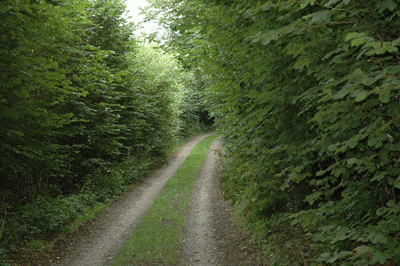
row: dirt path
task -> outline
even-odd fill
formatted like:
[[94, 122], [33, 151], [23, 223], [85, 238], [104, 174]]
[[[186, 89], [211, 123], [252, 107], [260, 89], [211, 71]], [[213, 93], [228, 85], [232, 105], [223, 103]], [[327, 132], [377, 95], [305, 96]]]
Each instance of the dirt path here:
[[193, 188], [189, 204], [184, 236], [182, 241], [183, 245], [179, 261], [179, 265], [185, 266], [226, 265], [265, 265], [259, 259], [260, 253], [256, 246], [248, 241], [248, 235], [244, 234], [232, 220], [231, 216], [232, 208], [224, 199], [219, 184], [219, 157], [217, 153], [222, 147], [218, 138], [211, 146]]
[[191, 140], [181, 147], [174, 156], [168, 163], [153, 173], [141, 184], [126, 193], [98, 216], [93, 222], [86, 225], [80, 230], [72, 235], [68, 236], [67, 239], [58, 245], [54, 253], [49, 257], [37, 262], [37, 265], [44, 265], [48, 266], [52, 265], [79, 266], [93, 266], [110, 265], [115, 254], [122, 246], [146, 212], [151, 206], [163, 187], [185, 160], [197, 143], [210, 134], [204, 134]]
[[[141, 184], [130, 190], [106, 209], [92, 222], [87, 224], [77, 232], [67, 237], [62, 243], [58, 243], [56, 249], [51, 255], [44, 257], [34, 265], [47, 266], [102, 266], [111, 265], [113, 258], [159, 194], [162, 188], [184, 161], [196, 144], [210, 134], [206, 134], [193, 139], [180, 148], [173, 158], [164, 166], [152, 174]], [[221, 148], [220, 142], [216, 139], [211, 146], [193, 189], [190, 201], [184, 235], [182, 239], [183, 246], [179, 258], [179, 265], [263, 265], [258, 259], [259, 253], [255, 245], [249, 243], [245, 234], [241, 233], [231, 220], [231, 208], [228, 203], [224, 201], [223, 196], [219, 188], [218, 178], [219, 174], [219, 158], [215, 151]]]

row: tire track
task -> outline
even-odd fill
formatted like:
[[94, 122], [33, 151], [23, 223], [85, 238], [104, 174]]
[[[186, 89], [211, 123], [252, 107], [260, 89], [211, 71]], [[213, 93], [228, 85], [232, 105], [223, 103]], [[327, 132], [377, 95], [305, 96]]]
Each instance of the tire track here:
[[267, 265], [261, 258], [261, 253], [256, 244], [249, 242], [249, 235], [240, 230], [239, 226], [232, 221], [232, 215], [233, 209], [228, 202], [226, 202], [220, 189], [219, 180], [219, 156], [217, 152], [222, 149], [222, 144], [218, 138], [212, 144], [194, 185], [189, 203], [187, 216], [179, 261], [179, 266], [209, 266], [216, 265], [227, 266], [250, 265], [254, 266], [261, 265]]
[[218, 156], [216, 152], [218, 141], [214, 141], [211, 145], [205, 160], [194, 184], [188, 208], [188, 212], [185, 227], [185, 236], [182, 241], [183, 245], [182, 255], [180, 259], [180, 265], [196, 266], [197, 265], [216, 265], [217, 261], [216, 242], [215, 242], [213, 226], [211, 220], [213, 212], [212, 207], [213, 180], [218, 169]]
[[151, 206], [163, 187], [185, 160], [195, 145], [210, 134], [204, 134], [194, 138], [181, 147], [174, 156], [168, 163], [153, 173], [142, 183], [126, 193], [112, 204], [98, 216], [95, 220], [83, 227], [60, 244], [52, 256], [44, 261], [40, 261], [37, 265], [89, 266], [97, 266], [110, 265], [115, 255], [133, 231], [144, 215]]

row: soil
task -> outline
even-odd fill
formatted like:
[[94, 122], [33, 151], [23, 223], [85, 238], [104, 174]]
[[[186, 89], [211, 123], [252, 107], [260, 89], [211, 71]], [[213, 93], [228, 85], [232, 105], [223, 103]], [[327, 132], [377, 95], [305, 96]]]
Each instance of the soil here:
[[256, 244], [251, 243], [249, 234], [242, 231], [238, 225], [232, 219], [233, 208], [224, 198], [220, 188], [219, 179], [220, 168], [219, 159], [219, 151], [223, 148], [219, 139], [218, 139], [211, 145], [198, 177], [194, 185], [189, 203], [184, 235], [182, 241], [183, 245], [179, 261], [179, 265], [183, 266], [228, 265], [266, 265]]
[[[32, 264], [40, 266], [102, 266], [111, 265], [113, 258], [133, 231], [159, 194], [162, 188], [179, 168], [196, 144], [210, 134], [204, 134], [191, 140], [181, 147], [171, 159], [162, 167], [151, 174], [140, 184], [130, 189], [106, 209], [101, 212], [94, 220], [84, 225], [77, 231], [67, 236], [63, 241], [59, 241], [52, 252]], [[229, 203], [224, 200], [219, 184], [219, 158], [217, 151], [222, 148], [220, 140], [216, 140], [212, 144], [194, 185], [189, 205], [185, 229], [182, 239], [182, 247], [178, 262], [179, 266], [194, 265], [265, 265], [261, 259], [261, 254], [256, 244], [249, 242], [249, 235], [241, 230], [232, 220], [232, 208]]]

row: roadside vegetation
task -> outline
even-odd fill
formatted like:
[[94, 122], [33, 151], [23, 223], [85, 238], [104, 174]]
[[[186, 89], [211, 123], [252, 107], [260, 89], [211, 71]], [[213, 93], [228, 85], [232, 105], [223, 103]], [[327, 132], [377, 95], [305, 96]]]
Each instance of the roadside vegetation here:
[[400, 70], [399, 6], [397, 1], [387, 0], [354, 1], [344, 0], [278, 0], [274, 1], [240, 0], [149, 0], [153, 5], [146, 11], [149, 19], [153, 18], [162, 22], [170, 33], [164, 45], [165, 50], [177, 52], [184, 68], [195, 70], [196, 76], [206, 84], [207, 99], [219, 133], [224, 137], [224, 172], [222, 178], [226, 196], [238, 207], [238, 217], [252, 229], [255, 238], [263, 248], [272, 265], [398, 265], [400, 261], [400, 108], [399, 104]]
[[20, 260], [51, 248], [50, 238], [73, 227], [73, 221], [86, 219], [88, 209], [98, 209], [167, 158], [180, 139], [193, 134], [209, 123], [208, 112], [213, 116], [219, 134], [223, 136], [224, 152], [222, 180], [226, 196], [238, 207], [237, 216], [253, 233], [272, 265], [395, 265], [400, 263], [400, 108], [399, 103], [400, 71], [399, 4], [393, 0], [350, 1], [346, 0], [148, 0], [153, 5], [145, 11], [149, 19], [156, 19], [166, 27], [167, 39], [157, 45], [147, 45], [131, 34], [135, 25], [127, 23], [123, 15], [124, 5], [116, 0], [56, 0], [18, 1], [4, 0], [0, 5], [0, 263], [7, 264], [8, 259]]
[[122, 1], [112, 0], [66, 0], [6, 1], [0, 3], [0, 172], [0, 265], [6, 265], [12, 260], [14, 265], [27, 264], [42, 253], [50, 250], [55, 240], [76, 229], [79, 225], [92, 217], [115, 198], [165, 160], [184, 139], [209, 129], [212, 121], [208, 119], [199, 91], [201, 86], [192, 72], [184, 69], [174, 56], [163, 51], [157, 45], [145, 43], [133, 35], [134, 25], [126, 21], [124, 13], [125, 7]]
[[155, 263], [168, 265], [176, 263], [179, 250], [181, 246], [180, 239], [182, 237], [188, 204], [194, 182], [206, 156], [210, 145], [218, 137], [217, 133], [205, 138], [195, 146], [185, 161], [164, 187], [152, 206], [143, 218], [131, 236], [127, 241], [119, 254], [114, 260], [113, 265], [134, 265], [138, 263], [143, 263], [150, 265]]

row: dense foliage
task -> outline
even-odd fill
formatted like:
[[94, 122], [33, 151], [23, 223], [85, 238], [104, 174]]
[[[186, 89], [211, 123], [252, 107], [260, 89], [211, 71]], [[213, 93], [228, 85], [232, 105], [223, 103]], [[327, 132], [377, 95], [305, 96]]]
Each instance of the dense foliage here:
[[[400, 263], [400, 160], [400, 119], [399, 90], [400, 86], [399, 21], [400, 12], [397, 2], [392, 0], [351, 1], [347, 0], [278, 0], [274, 1], [230, 0], [187, 1], [183, 0], [151, 0], [152, 6], [147, 12], [149, 18], [157, 18], [169, 28], [171, 40], [164, 47], [181, 53], [180, 59], [186, 67], [195, 69], [197, 76], [205, 81], [209, 104], [219, 130], [224, 135], [226, 152], [224, 182], [226, 192], [238, 205], [248, 220], [258, 231], [260, 242], [270, 245], [275, 235], [290, 222], [293, 228], [285, 231], [303, 240], [297, 243], [290, 239], [279, 247], [288, 250], [279, 254], [278, 247], [269, 255], [277, 265], [312, 264], [363, 265], [391, 265]], [[287, 256], [295, 249], [300, 250], [296, 258]]]
[[167, 157], [179, 139], [200, 130], [201, 108], [198, 99], [198, 81], [171, 56], [164, 53], [154, 45], [143, 45], [133, 35], [134, 25], [125, 20], [125, 5], [118, 0], [66, 0], [10, 1], [6, 0], [0, 2], [0, 167], [0, 261], [4, 260], [4, 252], [25, 243], [27, 249], [38, 244], [34, 241], [57, 232], [85, 212], [87, 208], [101, 202], [106, 202]]

